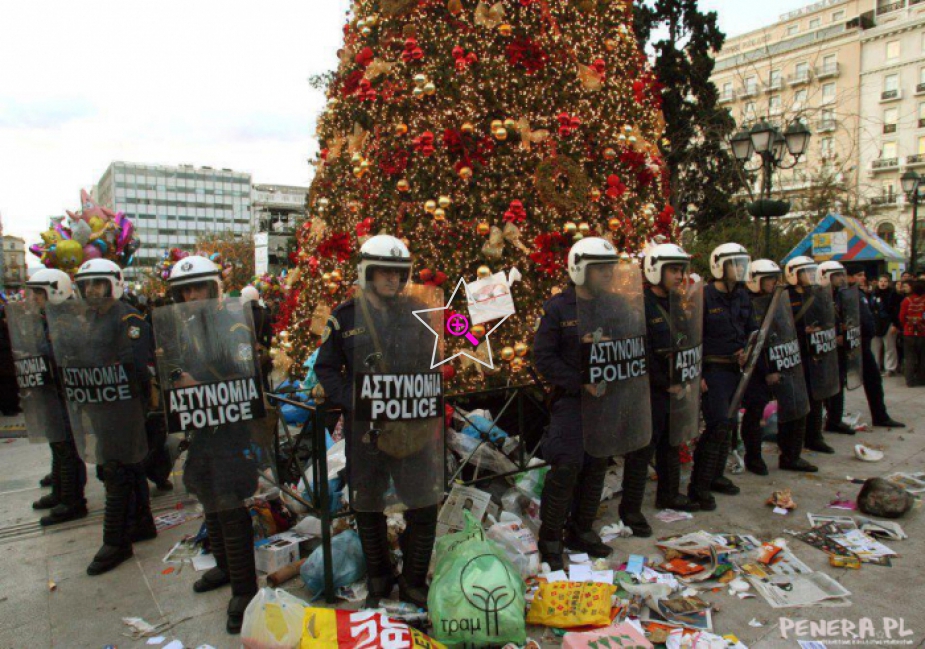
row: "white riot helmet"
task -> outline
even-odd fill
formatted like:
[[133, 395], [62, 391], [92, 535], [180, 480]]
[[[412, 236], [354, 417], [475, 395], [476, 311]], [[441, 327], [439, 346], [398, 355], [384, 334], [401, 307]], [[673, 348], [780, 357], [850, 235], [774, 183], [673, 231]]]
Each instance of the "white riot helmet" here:
[[809, 274], [809, 285], [815, 285], [817, 281], [817, 274], [818, 266], [813, 258], [805, 256], [799, 256], [792, 259], [786, 264], [785, 271], [785, 279], [789, 285], [796, 286], [800, 284], [799, 277], [800, 272], [805, 272]]
[[116, 300], [121, 299], [125, 291], [125, 285], [124, 276], [121, 268], [115, 263], [107, 259], [93, 259], [84, 263], [80, 267], [75, 275], [75, 280], [83, 295], [83, 284], [96, 280], [108, 280], [111, 287], [111, 297]]
[[847, 272], [845, 268], [841, 263], [834, 261], [828, 261], [819, 264], [817, 274], [818, 272], [818, 282], [819, 286], [830, 286], [832, 276], [839, 273], [847, 276]]
[[603, 238], [591, 237], [582, 239], [572, 246], [568, 255], [568, 273], [573, 283], [578, 286], [583, 286], [586, 281], [586, 270], [589, 265], [598, 264], [615, 264], [619, 262], [619, 257], [613, 245]]
[[767, 259], [760, 259], [752, 262], [749, 267], [746, 283], [749, 290], [754, 293], [761, 293], [761, 280], [766, 277], [781, 277], [782, 273], [781, 269], [777, 263]]
[[406, 283], [410, 277], [412, 266], [411, 253], [405, 244], [397, 238], [389, 235], [377, 235], [366, 241], [360, 248], [360, 260], [358, 264], [358, 279], [360, 288], [365, 290], [372, 277], [372, 269], [377, 268], [396, 269], [402, 272], [402, 284]]
[[61, 270], [45, 268], [38, 271], [26, 282], [26, 288], [36, 290], [44, 290], [48, 302], [52, 304], [60, 304], [72, 298], [74, 293], [72, 282], [68, 274]]
[[731, 264], [735, 272], [736, 281], [745, 281], [751, 258], [745, 247], [736, 243], [728, 243], [719, 246], [713, 250], [710, 256], [710, 265], [711, 273], [714, 279], [719, 280], [725, 279], [725, 269], [727, 264]]
[[241, 302], [245, 304], [252, 302], [259, 302], [260, 298], [258, 288], [249, 285], [242, 289], [241, 294]]
[[689, 267], [692, 257], [679, 246], [675, 244], [661, 244], [651, 248], [645, 255], [644, 264], [644, 271], [646, 280], [651, 284], [656, 286], [661, 284], [663, 276], [662, 272], [665, 266], [670, 265], [683, 265], [685, 269]]
[[168, 285], [175, 302], [182, 302], [181, 287], [197, 284], [210, 283], [214, 285], [213, 298], [221, 297], [222, 282], [221, 278], [222, 270], [217, 264], [203, 256], [193, 255], [182, 259], [175, 263], [171, 271], [168, 281]]

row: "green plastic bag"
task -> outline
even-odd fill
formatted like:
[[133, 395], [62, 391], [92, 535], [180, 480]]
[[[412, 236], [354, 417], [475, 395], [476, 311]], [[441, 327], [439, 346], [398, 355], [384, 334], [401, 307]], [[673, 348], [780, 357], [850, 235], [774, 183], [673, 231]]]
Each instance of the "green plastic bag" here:
[[522, 646], [526, 641], [525, 602], [525, 585], [519, 574], [498, 544], [486, 538], [477, 520], [466, 511], [466, 528], [462, 532], [445, 536], [438, 541], [436, 566], [428, 598], [428, 607], [434, 631], [432, 637], [447, 646], [485, 647], [514, 643]]

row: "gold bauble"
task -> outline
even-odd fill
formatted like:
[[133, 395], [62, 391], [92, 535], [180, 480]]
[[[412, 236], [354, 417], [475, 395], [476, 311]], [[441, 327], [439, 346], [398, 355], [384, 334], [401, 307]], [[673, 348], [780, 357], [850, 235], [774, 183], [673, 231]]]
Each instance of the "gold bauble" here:
[[413, 89], [412, 93], [415, 98], [419, 98], [423, 97], [425, 93], [424, 92], [423, 88], [419, 87], [417, 87]]
[[508, 135], [508, 131], [504, 127], [500, 127], [493, 132], [494, 137], [499, 141], [503, 141], [507, 139]]
[[331, 271], [330, 276], [331, 274], [331, 280], [335, 282], [342, 282], [343, 278], [342, 272], [338, 269], [334, 269], [336, 270]]
[[416, 74], [413, 80], [415, 84], [420, 87], [427, 83], [427, 77], [423, 74]]
[[621, 229], [622, 223], [619, 218], [614, 217], [614, 218], [609, 219], [608, 223], [608, 227], [611, 232], [615, 232]]
[[364, 171], [369, 169], [371, 165], [370, 161], [365, 159], [360, 162], [360, 168], [364, 170]]
[[353, 169], [353, 173], [355, 177], [360, 177], [365, 173], [364, 170], [359, 167], [354, 167]]
[[361, 154], [359, 153], [354, 153], [351, 157], [351, 163], [355, 165], [358, 165], [362, 160], [363, 159]]
[[479, 339], [483, 338], [486, 334], [486, 328], [483, 324], [479, 324], [471, 326], [470, 332], [474, 336]]
[[497, 119], [492, 121], [490, 127], [493, 132], [498, 129], [503, 128], [503, 122]]
[[504, 124], [503, 124], [506, 129], [510, 129], [512, 130], [517, 128], [517, 121], [516, 123], [513, 119], [507, 118], [509, 119], [504, 120]]
[[332, 283], [327, 285], [327, 289], [329, 293], [333, 295], [337, 292], [339, 288], [338, 284]]
[[426, 95], [434, 95], [436, 92], [436, 87], [433, 82], [429, 82], [423, 86], [423, 90]]
[[519, 357], [523, 357], [527, 355], [529, 348], [524, 342], [520, 342], [515, 344], [514, 348], [515, 354]]
[[409, 129], [407, 125], [403, 123], [399, 123], [395, 128], [395, 135], [399, 136], [403, 136], [407, 134]]
[[361, 33], [364, 37], [368, 37], [372, 34], [372, 30], [370, 27], [366, 26], [361, 29]]
[[477, 276], [479, 279], [483, 279], [487, 278], [491, 276], [491, 270], [488, 266], [482, 265], [477, 270]]
[[578, 230], [581, 234], [585, 236], [589, 234], [591, 229], [589, 225], [587, 223], [583, 222], [578, 225]]
[[475, 128], [473, 124], [467, 122], [461, 125], [461, 132], [465, 134], [470, 134], [474, 132]]
[[631, 125], [626, 124], [628, 125], [624, 125], [623, 130], [628, 134], [632, 133], [634, 131], [634, 127]]
[[438, 208], [433, 213], [435, 220], [440, 221], [445, 220], [446, 214], [445, 210]]
[[513, 32], [513, 27], [509, 24], [505, 24], [499, 25], [498, 30], [501, 35], [505, 37], [510, 37]]
[[618, 42], [614, 39], [606, 39], [604, 43], [605, 47], [608, 51], [614, 51], [618, 46]]
[[467, 166], [460, 168], [458, 174], [462, 179], [467, 180], [471, 179], [473, 175], [473, 171], [470, 167]]
[[277, 349], [271, 348], [269, 351], [269, 355], [271, 359], [275, 359], [278, 356], [279, 352]]
[[592, 200], [596, 202], [600, 200], [601, 196], [602, 195], [600, 190], [596, 188], [592, 188], [590, 191], [590, 196]]
[[424, 208], [427, 213], [432, 214], [436, 211], [437, 207], [437, 203], [433, 200], [429, 200], [424, 203]]
[[564, 233], [571, 235], [577, 233], [577, 225], [573, 222], [566, 222], [563, 229]]
[[610, 161], [614, 160], [617, 156], [617, 152], [612, 148], [608, 147], [603, 152], [603, 156], [605, 160]]
[[370, 26], [375, 26], [379, 23], [379, 18], [378, 14], [370, 14], [366, 19], [366, 24]]
[[514, 358], [510, 364], [510, 368], [512, 372], [519, 372], [524, 369], [525, 363], [523, 359], [519, 358]]
[[440, 196], [438, 200], [439, 207], [446, 209], [452, 204], [452, 200], [447, 196]]
[[322, 276], [322, 280], [327, 284], [331, 283], [332, 277], [331, 273], [324, 273]]
[[287, 341], [288, 340], [290, 336], [290, 332], [288, 330], [284, 330], [280, 332], [279, 336], [281, 337], [283, 341]]
[[490, 227], [489, 223], [482, 221], [477, 226], [477, 232], [479, 235], [486, 236], [490, 233]]
[[577, 233], [573, 235], [573, 241], [577, 242], [585, 238], [581, 233]]
[[505, 346], [501, 351], [501, 357], [503, 361], [508, 362], [512, 361], [516, 356], [514, 348], [510, 346]]
[[351, 212], [355, 214], [359, 212], [360, 208], [360, 203], [356, 201], [352, 201], [348, 203], [348, 207]]
[[326, 207], [328, 206], [330, 201], [326, 198], [320, 198], [317, 202], [317, 204], [321, 207]]
[[408, 180], [403, 179], [398, 181], [396, 187], [399, 192], [406, 192], [410, 190], [410, 184]]

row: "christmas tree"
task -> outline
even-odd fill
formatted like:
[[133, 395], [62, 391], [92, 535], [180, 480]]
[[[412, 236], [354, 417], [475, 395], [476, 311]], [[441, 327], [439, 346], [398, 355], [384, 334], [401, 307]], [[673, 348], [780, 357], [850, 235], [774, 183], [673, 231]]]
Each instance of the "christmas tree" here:
[[[471, 0], [355, 0], [346, 24], [339, 66], [327, 88], [328, 104], [317, 125], [321, 146], [308, 207], [310, 216], [298, 234], [297, 271], [282, 323], [292, 336], [295, 357], [303, 358], [317, 346], [330, 310], [351, 295], [358, 251], [367, 237], [384, 232], [404, 239], [414, 255], [414, 281], [442, 285], [448, 297], [460, 277], [474, 278], [517, 267], [524, 279], [512, 288], [518, 311], [492, 337], [498, 378], [506, 380], [524, 369], [536, 321], [547, 298], [566, 284], [566, 255], [573, 242], [585, 236], [604, 236], [629, 255], [637, 253], [651, 238], [672, 236], [673, 209], [666, 205], [670, 187], [660, 148], [663, 129], [660, 87], [634, 37], [632, 0], [503, 0], [493, 4]], [[479, 387], [492, 374], [474, 362], [458, 366], [457, 387]]]

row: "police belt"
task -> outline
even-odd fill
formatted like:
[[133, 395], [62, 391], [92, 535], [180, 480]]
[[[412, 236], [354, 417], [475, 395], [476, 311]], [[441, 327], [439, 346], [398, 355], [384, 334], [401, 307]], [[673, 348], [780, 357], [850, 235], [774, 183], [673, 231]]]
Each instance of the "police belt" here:
[[737, 356], [733, 355], [706, 355], [703, 360], [703, 371], [721, 371], [740, 372], [740, 366]]

